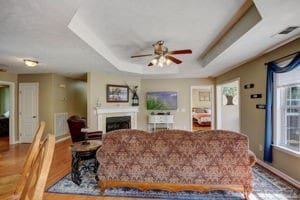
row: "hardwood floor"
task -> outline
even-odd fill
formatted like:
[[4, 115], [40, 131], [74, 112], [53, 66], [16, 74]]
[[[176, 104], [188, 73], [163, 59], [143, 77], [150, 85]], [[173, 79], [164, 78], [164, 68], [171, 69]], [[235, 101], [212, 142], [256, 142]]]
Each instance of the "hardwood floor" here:
[[[47, 188], [71, 171], [71, 154], [69, 146], [71, 143], [71, 139], [56, 143], [53, 161], [51, 167], [47, 182], [46, 187]], [[27, 151], [29, 147], [29, 144], [18, 144], [16, 145], [10, 145], [8, 150], [4, 152], [0, 152], [0, 177], [3, 176], [11, 175], [20, 173], [23, 166]], [[45, 192], [43, 200], [95, 200], [118, 199], [122, 200], [133, 199], [137, 198], [127, 198], [105, 197], [101, 197], [78, 195], [61, 194], [49, 193]]]
[[193, 126], [192, 131], [196, 131], [207, 130], [211, 130], [211, 126], [200, 126], [197, 122], [193, 122]]
[[9, 150], [9, 136], [1, 136], [0, 139], [0, 152], [6, 151]]

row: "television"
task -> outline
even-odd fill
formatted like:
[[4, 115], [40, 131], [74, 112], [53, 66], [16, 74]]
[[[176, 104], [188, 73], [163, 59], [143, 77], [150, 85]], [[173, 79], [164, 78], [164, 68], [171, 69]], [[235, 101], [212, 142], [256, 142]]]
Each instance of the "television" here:
[[176, 110], [177, 108], [177, 92], [163, 91], [159, 92], [147, 92], [146, 95], [147, 106], [147, 110]]

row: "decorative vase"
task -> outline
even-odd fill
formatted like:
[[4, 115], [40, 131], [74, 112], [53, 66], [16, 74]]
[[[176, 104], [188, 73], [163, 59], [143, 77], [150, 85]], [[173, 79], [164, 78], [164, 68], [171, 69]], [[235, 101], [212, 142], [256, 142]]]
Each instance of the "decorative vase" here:
[[227, 95], [226, 94], [227, 104], [225, 105], [234, 105], [233, 102], [233, 96]]

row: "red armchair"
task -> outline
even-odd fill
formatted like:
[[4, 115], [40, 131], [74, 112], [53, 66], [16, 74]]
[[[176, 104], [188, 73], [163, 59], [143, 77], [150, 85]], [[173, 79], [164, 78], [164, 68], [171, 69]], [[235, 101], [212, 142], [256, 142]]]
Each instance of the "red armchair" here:
[[[74, 142], [83, 141], [85, 138], [85, 133], [81, 131], [83, 128], [87, 128], [86, 119], [80, 117], [76, 115], [69, 117], [67, 121], [69, 127], [70, 135], [71, 133], [72, 142]], [[87, 132], [87, 139], [92, 140], [101, 140], [102, 138], [102, 131], [96, 131], [94, 132]]]

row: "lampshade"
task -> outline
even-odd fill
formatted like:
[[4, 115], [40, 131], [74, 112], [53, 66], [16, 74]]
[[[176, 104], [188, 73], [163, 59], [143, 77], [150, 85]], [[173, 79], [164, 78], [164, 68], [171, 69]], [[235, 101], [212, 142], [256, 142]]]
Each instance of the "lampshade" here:
[[170, 66], [172, 64], [171, 60], [162, 55], [160, 56], [155, 58], [151, 60], [151, 63], [155, 66], [162, 67], [166, 66]]
[[29, 67], [33, 67], [37, 66], [38, 62], [39, 61], [28, 60], [24, 59], [24, 61], [25, 65]]

